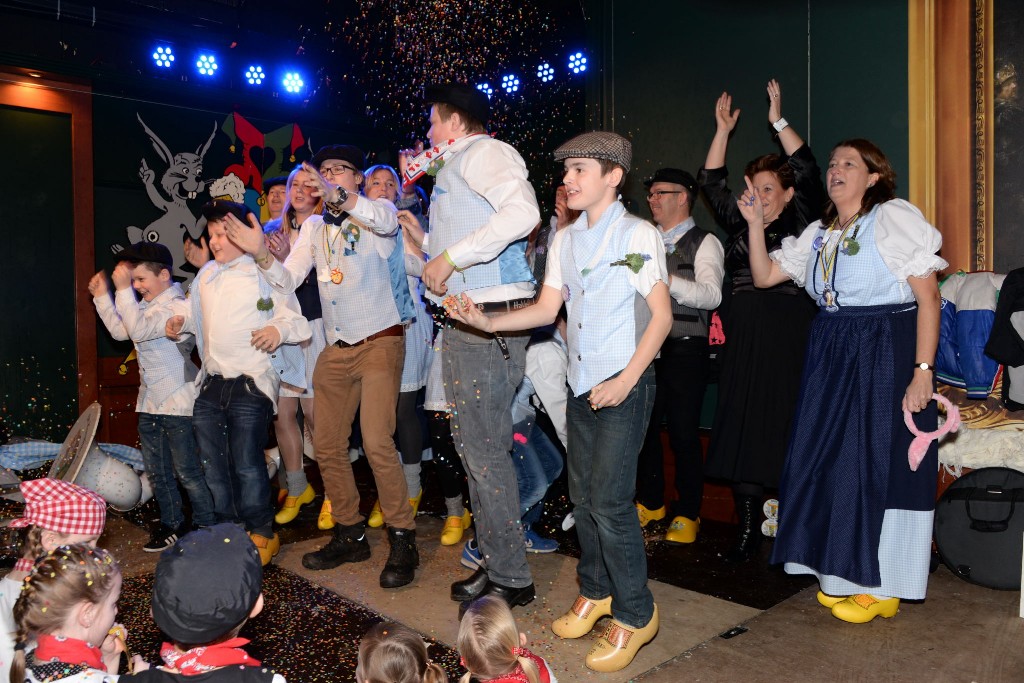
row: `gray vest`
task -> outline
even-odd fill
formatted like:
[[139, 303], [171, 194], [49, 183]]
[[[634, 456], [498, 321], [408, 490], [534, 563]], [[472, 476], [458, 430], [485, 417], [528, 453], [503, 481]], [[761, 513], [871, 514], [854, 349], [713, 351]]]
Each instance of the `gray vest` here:
[[[696, 253], [708, 232], [695, 226], [690, 229], [677, 241], [673, 250], [665, 256], [668, 274], [689, 281], [695, 281], [694, 261]], [[673, 317], [673, 324], [667, 339], [678, 339], [684, 337], [708, 337], [710, 311], [683, 306], [672, 297], [671, 302]]]

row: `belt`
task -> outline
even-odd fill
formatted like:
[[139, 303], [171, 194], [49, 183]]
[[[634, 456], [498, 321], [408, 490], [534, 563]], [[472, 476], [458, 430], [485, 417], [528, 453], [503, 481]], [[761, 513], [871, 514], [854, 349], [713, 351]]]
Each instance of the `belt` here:
[[400, 324], [396, 324], [373, 334], [363, 339], [353, 343], [347, 343], [342, 340], [338, 340], [333, 344], [340, 348], [349, 348], [373, 341], [380, 338], [402, 336], [404, 332], [404, 327]]
[[535, 299], [531, 297], [505, 301], [495, 302], [486, 302], [476, 304], [477, 308], [485, 313], [500, 313], [509, 312], [530, 306], [535, 303]]

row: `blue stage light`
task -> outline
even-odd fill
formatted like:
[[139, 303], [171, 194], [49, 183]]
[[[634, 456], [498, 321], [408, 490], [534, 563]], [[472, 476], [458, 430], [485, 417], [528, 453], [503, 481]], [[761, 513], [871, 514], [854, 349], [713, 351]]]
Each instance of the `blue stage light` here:
[[577, 52], [577, 53], [570, 55], [568, 64], [571, 71], [576, 74], [584, 72], [587, 68], [587, 57], [581, 52]]
[[513, 74], [503, 75], [502, 82], [502, 88], [508, 93], [513, 93], [519, 90], [520, 80]]
[[210, 54], [201, 54], [196, 61], [196, 66], [197, 70], [201, 75], [208, 76], [214, 76], [218, 68], [215, 55]]
[[549, 63], [545, 62], [538, 66], [537, 73], [538, 78], [543, 82], [547, 82], [553, 80], [554, 74], [554, 70]]
[[493, 88], [490, 87], [489, 83], [485, 82], [476, 86], [478, 90], [482, 91], [486, 94], [489, 99], [493, 93]]
[[160, 46], [155, 49], [152, 55], [155, 65], [162, 68], [167, 68], [171, 67], [175, 57], [170, 46]]
[[250, 66], [245, 73], [246, 81], [251, 85], [261, 85], [266, 75], [260, 66]]
[[288, 93], [296, 94], [301, 92], [304, 87], [304, 83], [299, 72], [289, 72], [286, 73], [282, 82], [285, 89]]

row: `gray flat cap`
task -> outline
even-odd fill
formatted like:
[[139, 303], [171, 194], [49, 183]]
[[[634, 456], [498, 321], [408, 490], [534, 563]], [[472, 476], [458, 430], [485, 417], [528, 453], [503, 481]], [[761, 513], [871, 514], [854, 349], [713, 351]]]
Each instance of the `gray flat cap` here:
[[615, 133], [598, 131], [581, 134], [571, 139], [556, 149], [554, 153], [554, 161], [562, 161], [568, 158], [582, 158], [605, 159], [613, 162], [621, 166], [628, 172], [630, 168], [632, 149], [630, 141], [624, 137]]

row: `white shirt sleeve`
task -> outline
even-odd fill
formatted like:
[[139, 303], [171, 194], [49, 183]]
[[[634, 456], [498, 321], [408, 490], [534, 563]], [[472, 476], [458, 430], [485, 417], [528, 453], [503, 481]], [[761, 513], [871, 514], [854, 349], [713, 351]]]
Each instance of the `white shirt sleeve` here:
[[372, 200], [358, 194], [355, 207], [348, 213], [363, 223], [376, 234], [385, 237], [393, 236], [398, 232], [397, 210], [394, 204], [388, 200], [383, 198]]
[[724, 249], [719, 239], [712, 234], [707, 234], [694, 256], [694, 280], [690, 281], [670, 274], [669, 290], [672, 297], [678, 304], [701, 310], [712, 310], [721, 303], [724, 274]]
[[168, 319], [175, 315], [188, 315], [185, 309], [190, 306], [183, 300], [174, 300], [160, 306], [148, 306], [144, 311], [140, 306], [131, 288], [118, 290], [115, 296], [115, 304], [117, 311], [130, 338], [134, 342], [142, 342], [165, 336], [165, 326]]
[[567, 228], [556, 232], [548, 252], [548, 256], [546, 261], [544, 286], [548, 286], [560, 291], [563, 285], [563, 280], [561, 270], [561, 255], [562, 247], [570, 230], [571, 229]]
[[463, 176], [471, 189], [485, 199], [495, 211], [486, 223], [458, 242], [448, 247], [447, 252], [453, 262], [463, 268], [494, 259], [512, 242], [526, 237], [540, 223], [540, 214], [533, 187], [529, 182], [525, 162], [515, 149], [504, 143], [490, 144], [486, 142], [472, 145], [461, 158]]
[[130, 338], [123, 322], [115, 309], [114, 302], [109, 294], [105, 294], [94, 298], [94, 305], [101, 320], [108, 331], [114, 339], [121, 341], [128, 341]]
[[645, 299], [658, 281], [668, 284], [669, 280], [667, 270], [664, 246], [659, 231], [652, 225], [645, 221], [635, 227], [631, 236], [628, 253], [637, 253], [651, 256], [644, 263], [639, 273], [634, 273], [631, 268], [626, 267], [628, 281]]
[[778, 265], [780, 269], [798, 285], [803, 286], [806, 280], [807, 262], [813, 252], [813, 241], [821, 225], [821, 221], [816, 221], [811, 224], [797, 237], [785, 237], [780, 248], [768, 254]]
[[949, 264], [936, 254], [942, 244], [942, 237], [938, 230], [929, 224], [917, 207], [903, 200], [895, 199], [880, 205], [876, 216], [875, 241], [880, 255], [888, 268], [898, 280], [904, 281], [909, 277], [925, 277], [936, 271], [946, 268]]

